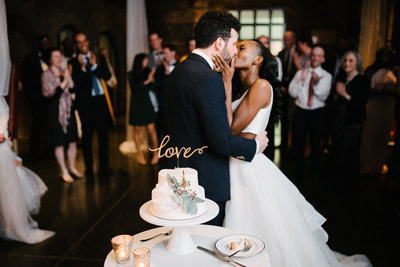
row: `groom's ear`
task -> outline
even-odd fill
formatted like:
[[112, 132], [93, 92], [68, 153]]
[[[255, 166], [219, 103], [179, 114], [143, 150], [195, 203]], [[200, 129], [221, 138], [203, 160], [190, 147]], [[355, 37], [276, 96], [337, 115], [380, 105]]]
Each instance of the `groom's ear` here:
[[222, 51], [225, 46], [225, 41], [220, 37], [218, 37], [214, 43], [214, 46], [217, 51]]
[[256, 65], [260, 64], [263, 60], [263, 57], [261, 56], [257, 56], [254, 61], [255, 66]]

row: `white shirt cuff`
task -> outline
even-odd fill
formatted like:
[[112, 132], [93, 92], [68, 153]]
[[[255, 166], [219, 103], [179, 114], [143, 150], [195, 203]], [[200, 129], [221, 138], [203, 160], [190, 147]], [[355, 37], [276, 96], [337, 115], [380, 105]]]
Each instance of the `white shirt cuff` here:
[[256, 144], [256, 149], [255, 154], [257, 154], [259, 149], [259, 145], [257, 140], [255, 140]]

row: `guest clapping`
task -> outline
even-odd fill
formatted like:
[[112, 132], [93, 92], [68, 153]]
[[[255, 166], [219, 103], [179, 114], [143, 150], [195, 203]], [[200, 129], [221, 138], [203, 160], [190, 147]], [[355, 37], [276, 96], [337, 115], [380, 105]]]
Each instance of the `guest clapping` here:
[[105, 178], [109, 177], [113, 171], [109, 167], [109, 144], [108, 129], [111, 119], [106, 97], [106, 89], [103, 85], [104, 81], [108, 81], [111, 76], [106, 60], [102, 55], [96, 55], [89, 47], [89, 41], [84, 33], [80, 33], [75, 36], [75, 40], [78, 50], [78, 54], [68, 63], [72, 70], [72, 77], [75, 84], [75, 89], [76, 97], [75, 101], [81, 122], [82, 130], [82, 147], [85, 166], [85, 175], [89, 182], [92, 182], [94, 178], [93, 163], [93, 137], [95, 133], [97, 134], [98, 144], [99, 172], [99, 176]]
[[335, 107], [335, 113], [334, 130], [332, 144], [332, 150], [334, 162], [334, 170], [341, 171], [337, 174], [337, 178], [341, 177], [349, 182], [357, 182], [356, 178], [359, 177], [360, 172], [359, 169], [360, 147], [362, 129], [366, 114], [365, 108], [369, 93], [369, 84], [368, 79], [361, 75], [362, 68], [361, 57], [356, 51], [350, 51], [345, 53], [342, 59], [342, 67], [346, 75], [343, 79], [338, 78], [336, 85], [336, 94], [334, 95]]
[[[149, 68], [149, 59], [147, 54], [141, 53], [135, 56], [132, 69], [128, 74], [128, 77], [131, 90], [131, 100], [129, 120], [129, 124], [134, 125], [134, 139], [137, 151], [137, 160], [140, 165], [146, 165], [147, 163], [141, 150], [140, 133], [143, 127], [146, 127], [148, 133], [151, 139], [152, 144], [154, 148], [158, 146], [158, 140], [155, 126], [156, 118], [156, 113], [158, 109], [157, 102], [154, 92], [155, 86], [154, 79], [155, 67]], [[156, 152], [154, 152], [153, 157], [150, 163], [153, 164], [158, 164], [158, 157]]]
[[62, 55], [59, 49], [51, 49], [48, 55], [49, 69], [44, 72], [41, 77], [42, 85], [42, 92], [45, 97], [49, 99], [48, 113], [49, 143], [55, 147], [55, 156], [61, 170], [61, 177], [65, 182], [70, 183], [74, 181], [66, 167], [64, 156], [64, 146], [68, 145], [67, 154], [71, 174], [79, 178], [82, 178], [82, 174], [75, 168], [75, 161], [77, 149], [77, 145], [78, 136], [75, 116], [72, 110], [72, 100], [70, 90], [74, 85], [68, 68], [62, 69]]
[[311, 151], [311, 161], [310, 176], [314, 178], [318, 177], [321, 158], [321, 142], [322, 128], [324, 117], [325, 102], [329, 94], [332, 77], [326, 70], [322, 69], [321, 65], [325, 60], [325, 52], [322, 47], [318, 46], [313, 48], [311, 58], [311, 66], [307, 68], [298, 71], [289, 86], [289, 93], [295, 100], [296, 107], [294, 115], [293, 130], [293, 139], [295, 158], [295, 178], [300, 179], [305, 175], [305, 147], [308, 133], [310, 137]]

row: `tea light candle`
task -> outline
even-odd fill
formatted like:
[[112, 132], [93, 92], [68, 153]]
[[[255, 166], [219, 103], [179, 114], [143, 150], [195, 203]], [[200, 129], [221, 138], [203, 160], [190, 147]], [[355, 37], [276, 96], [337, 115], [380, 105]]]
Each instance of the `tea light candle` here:
[[120, 235], [113, 237], [111, 240], [112, 246], [116, 257], [117, 263], [126, 263], [130, 260], [130, 256], [132, 249], [133, 241], [133, 237], [129, 235]]
[[134, 267], [150, 267], [150, 249], [145, 247], [141, 247], [143, 248], [137, 248], [133, 251], [134, 261]]

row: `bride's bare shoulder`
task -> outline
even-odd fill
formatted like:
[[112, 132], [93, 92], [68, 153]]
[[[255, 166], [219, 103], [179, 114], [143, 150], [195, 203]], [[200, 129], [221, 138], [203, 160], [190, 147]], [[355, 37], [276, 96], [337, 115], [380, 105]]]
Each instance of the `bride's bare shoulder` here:
[[261, 79], [256, 80], [253, 85], [252, 87], [260, 87], [266, 89], [264, 88], [269, 88], [270, 84], [266, 79], [259, 78]]
[[270, 84], [267, 80], [263, 79], [257, 79], [253, 84], [250, 89], [249, 96], [250, 98], [254, 97], [264, 107], [269, 105], [271, 96]]

